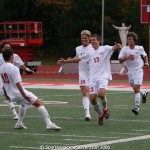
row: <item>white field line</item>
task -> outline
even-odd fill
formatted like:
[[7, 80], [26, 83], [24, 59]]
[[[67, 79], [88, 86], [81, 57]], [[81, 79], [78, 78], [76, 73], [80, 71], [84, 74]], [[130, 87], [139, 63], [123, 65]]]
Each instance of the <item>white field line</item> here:
[[29, 149], [38, 150], [36, 149], [41, 150], [41, 148], [39, 147], [27, 147], [15, 146], [9, 146], [10, 148], [19, 149]]
[[62, 140], [69, 141], [86, 141], [93, 142], [91, 141], [95, 142], [98, 140], [93, 140], [89, 139], [91, 140], [79, 139], [64, 139]]
[[[117, 119], [108, 119], [111, 121], [121, 122], [119, 121], [124, 122], [137, 122], [146, 123], [150, 123], [150, 121], [148, 120], [131, 120]], [[83, 118], [78, 118], [64, 117], [53, 117], [53, 116], [50, 118], [56, 119], [60, 119], [73, 120], [83, 120]], [[29, 115], [25, 116], [25, 117], [30, 118], [41, 118], [40, 114], [39, 116], [27, 116]], [[1, 117], [6, 117], [7, 116], [7, 117], [12, 115], [1, 115], [0, 116]], [[91, 119], [94, 120], [96, 120], [96, 118]]]
[[[150, 139], [150, 135], [143, 135], [145, 136], [140, 136], [128, 138], [121, 139], [108, 141], [104, 142], [93, 143], [81, 145], [74, 146], [64, 149], [66, 150], [68, 150], [79, 149], [77, 150], [82, 149], [95, 148], [93, 147], [98, 148], [102, 148], [100, 147], [105, 145], [108, 146], [112, 144], [115, 144], [128, 142], [141, 140]], [[60, 148], [59, 150], [61, 150]]]
[[[59, 135], [55, 134], [49, 134], [50, 131], [49, 130], [48, 134], [44, 134], [32, 133], [27, 133], [23, 132], [25, 133], [11, 132], [0, 132], [0, 134], [18, 135], [18, 134], [21, 135], [28, 135], [32, 136], [30, 135], [37, 136], [53, 136], [51, 137], [56, 136], [61, 137], [59, 136], [64, 137], [70, 137], [74, 138], [72, 137], [77, 138], [85, 138], [83, 139], [88, 138], [102, 138], [103, 139], [108, 138], [112, 138], [116, 139], [117, 138], [121, 138], [117, 136], [118, 137], [114, 136], [110, 136], [112, 137], [106, 136], [107, 137], [102, 136], [104, 137], [98, 136], [89, 136], [75, 135], [61, 135], [57, 134]], [[50, 132], [53, 133], [53, 132], [54, 131]]]
[[[134, 141], [144, 140], [146, 139], [150, 139], [150, 135], [145, 135], [143, 136], [139, 136], [127, 138], [115, 140], [108, 141], [95, 143], [86, 144], [82, 145], [70, 146], [62, 146], [62, 149], [61, 146], [56, 146], [56, 148], [59, 147], [59, 150], [64, 150], [65, 147], [65, 150], [83, 149], [96, 148], [94, 149], [102, 148], [100, 147], [105, 145], [111, 147], [109, 146], [113, 144], [124, 143]], [[8, 147], [21, 149], [25, 148], [26, 149], [40, 149], [40, 146], [39, 148], [37, 147], [26, 147], [14, 146], [10, 146]]]
[[[56, 86], [58, 85], [54, 85], [48, 84], [50, 85], [46, 84], [35, 84], [37, 85], [34, 84], [32, 85], [24, 85], [25, 88], [31, 88], [46, 89], [65, 89], [69, 90], [73, 89], [76, 90], [80, 90], [80, 88], [77, 84], [73, 84], [69, 85], [71, 84], [67, 84]], [[113, 91], [132, 91], [134, 90], [130, 87], [121, 87], [117, 86], [119, 87], [114, 86], [110, 86], [109, 85], [108, 90]], [[150, 90], [147, 86], [147, 88], [144, 87], [144, 89], [143, 87], [144, 91], [150, 91]]]

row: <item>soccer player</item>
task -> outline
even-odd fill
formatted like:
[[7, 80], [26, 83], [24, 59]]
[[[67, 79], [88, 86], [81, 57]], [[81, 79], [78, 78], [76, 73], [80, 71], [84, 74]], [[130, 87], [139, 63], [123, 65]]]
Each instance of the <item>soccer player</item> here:
[[[77, 56], [73, 58], [65, 60], [65, 59], [58, 60], [58, 64], [78, 62], [82, 60], [83, 60], [88, 63], [89, 63], [90, 75], [90, 85], [89, 83], [90, 91], [90, 99], [93, 106], [98, 115], [98, 124], [101, 125], [103, 124], [103, 120], [104, 116], [107, 120], [109, 117], [109, 110], [107, 104], [106, 92], [108, 84], [108, 81], [112, 79], [110, 65], [110, 58], [113, 52], [113, 51], [117, 50], [121, 48], [121, 44], [116, 44], [113, 46], [100, 46], [101, 39], [99, 35], [95, 34], [94, 33], [91, 37], [91, 43], [93, 48], [83, 55]], [[97, 99], [98, 96], [101, 100], [102, 106], [103, 106], [103, 110], [101, 109]]]
[[60, 127], [59, 127], [55, 124], [51, 122], [49, 115], [46, 109], [41, 100], [37, 98], [34, 94], [26, 90], [22, 85], [21, 80], [22, 82], [21, 76], [19, 70], [16, 66], [13, 65], [13, 61], [14, 57], [13, 52], [11, 49], [4, 50], [2, 54], [5, 61], [5, 62], [0, 68], [0, 72], [3, 82], [4, 87], [4, 92], [6, 97], [13, 102], [15, 102], [21, 105], [19, 109], [18, 121], [17, 122], [15, 125], [15, 129], [26, 129], [26, 128], [22, 122], [24, 118], [27, 107], [28, 108], [32, 105], [36, 107], [41, 115], [45, 121], [47, 130], [59, 130], [62, 128]]
[[[13, 64], [18, 67], [24, 70], [29, 72], [34, 73], [34, 71], [30, 69], [25, 66], [24, 65], [24, 64], [20, 57], [16, 54], [14, 54], [14, 57]], [[13, 119], [16, 120], [18, 119], [18, 115], [15, 109], [15, 108], [14, 104], [10, 101], [8, 101], [8, 106], [13, 115]], [[13, 48], [12, 47], [11, 43], [7, 42], [3, 42], [1, 46], [2, 52], [7, 49]], [[3, 95], [3, 86], [2, 81], [0, 76], [0, 95]], [[5, 62], [3, 57], [1, 52], [0, 57], [0, 66]]]
[[[147, 55], [145, 51], [144, 50], [143, 46], [135, 45], [138, 40], [138, 35], [133, 32], [129, 32], [127, 35], [127, 40], [128, 46], [122, 48], [119, 55], [119, 59], [120, 63], [124, 63], [128, 71], [128, 78], [129, 82], [131, 85], [134, 91], [135, 95], [135, 108], [131, 111], [136, 115], [140, 114], [139, 113], [140, 100], [142, 96], [142, 102], [144, 103], [146, 102], [146, 98], [148, 93], [144, 92], [143, 93], [140, 89], [142, 84], [143, 78], [143, 67], [144, 65], [147, 69], [149, 66], [149, 64]], [[144, 60], [144, 63], [142, 57], [140, 56], [143, 56]], [[140, 94], [141, 92], [141, 96]]]
[[[87, 62], [83, 60], [79, 62], [79, 83], [82, 94], [82, 101], [85, 112], [85, 120], [88, 121], [91, 119], [90, 110], [89, 112], [90, 108], [89, 93], [89, 63], [87, 63]], [[91, 49], [92, 47], [90, 43], [91, 32], [87, 30], [83, 30], [81, 33], [81, 39], [82, 45], [81, 45], [77, 47], [76, 48], [76, 56], [80, 57], [80, 56], [84, 55], [87, 51]]]

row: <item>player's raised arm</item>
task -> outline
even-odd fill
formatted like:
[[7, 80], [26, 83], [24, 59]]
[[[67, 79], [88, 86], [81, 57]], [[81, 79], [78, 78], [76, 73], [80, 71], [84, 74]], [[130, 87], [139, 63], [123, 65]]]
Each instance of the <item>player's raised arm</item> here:
[[119, 50], [123, 47], [122, 46], [120, 43], [115, 43], [115, 46], [114, 44], [113, 49], [114, 51]]
[[66, 63], [75, 63], [80, 61], [80, 58], [76, 56], [77, 57], [65, 59], [62, 58], [59, 60], [57, 62], [58, 65], [62, 65]]

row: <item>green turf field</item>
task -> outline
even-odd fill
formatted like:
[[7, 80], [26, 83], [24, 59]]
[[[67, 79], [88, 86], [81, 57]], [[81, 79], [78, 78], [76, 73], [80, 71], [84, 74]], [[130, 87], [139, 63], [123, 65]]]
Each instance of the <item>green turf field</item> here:
[[76, 149], [81, 149], [79, 148], [90, 150], [90, 149], [97, 150], [95, 149], [104, 150], [108, 149], [113, 150], [149, 150], [150, 144], [150, 103], [149, 99], [150, 95], [148, 95], [148, 100], [146, 104], [141, 104], [139, 115], [135, 116], [131, 111], [134, 106], [134, 96], [132, 92], [120, 92], [108, 91], [107, 96], [110, 111], [111, 115], [108, 120], [104, 119], [104, 124], [101, 126], [98, 125], [95, 111], [91, 105], [91, 110], [92, 120], [88, 122], [84, 121], [84, 112], [82, 107], [81, 96], [81, 92], [78, 90], [57, 90], [35, 89], [29, 89], [43, 100], [53, 122], [62, 127], [62, 131], [46, 131], [45, 127], [45, 123], [41, 117], [40, 117], [36, 108], [30, 109], [27, 110], [25, 119], [24, 120], [24, 124], [29, 128], [26, 130], [14, 129], [15, 122], [12, 118], [5, 101], [4, 97], [1, 97], [0, 106], [0, 150], [34, 150], [39, 149], [48, 150], [57, 149], [59, 150], [70, 149], [74, 146], [77, 146]]

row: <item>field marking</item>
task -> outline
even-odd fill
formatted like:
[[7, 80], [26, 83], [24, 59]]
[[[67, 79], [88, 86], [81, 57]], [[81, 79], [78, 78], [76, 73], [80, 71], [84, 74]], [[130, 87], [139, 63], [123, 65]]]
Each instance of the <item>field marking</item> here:
[[150, 132], [150, 130], [137, 130], [133, 129], [130, 131], [141, 132]]
[[124, 134], [122, 135], [139, 135], [140, 136], [144, 134], [141, 133], [130, 133], [132, 132], [128, 133], [124, 133], [120, 132], [122, 133], [116, 132], [110, 132], [110, 134], [120, 135]]
[[[26, 135], [41, 136], [57, 136], [61, 137], [59, 136], [64, 137], [69, 137], [84, 138], [98, 138], [96, 137], [101, 138], [121, 138], [117, 136], [118, 137], [114, 136], [108, 137], [110, 136], [106, 137], [96, 136], [88, 136], [74, 135], [61, 135], [53, 134], [49, 134], [49, 130], [48, 132], [47, 130], [48, 134], [43, 134], [33, 133], [29, 133], [23, 132], [25, 133], [13, 132], [0, 132], [0, 134], [6, 134], [19, 135], [17, 134], [21, 135], [19, 134]], [[52, 131], [51, 133], [53, 133]]]
[[[44, 101], [42, 100], [43, 103], [48, 105], [49, 104], [57, 105], [60, 104], [68, 104], [70, 102], [58, 101]], [[7, 106], [8, 108], [8, 104], [0, 104], [0, 106], [2, 106], [6, 107]], [[15, 107], [19, 107], [21, 105], [18, 105], [15, 103], [14, 102]], [[6, 101], [3, 102], [8, 103]]]
[[[139, 122], [146, 123], [150, 123], [150, 121], [146, 120], [131, 120], [117, 119], [110, 119], [108, 120], [114, 121], [121, 122], [119, 121], [126, 122]], [[51, 118], [56, 119], [60, 119], [73, 120], [83, 120], [84, 122], [84, 118], [78, 118], [64, 117], [55, 117], [51, 116]], [[28, 115], [25, 117], [30, 118], [41, 118], [41, 116], [40, 115], [34, 116], [28, 116]], [[7, 116], [8, 117], [12, 115], [0, 115], [0, 117], [6, 117]], [[90, 119], [92, 120], [97, 120], [96, 116], [95, 118]]]
[[36, 149], [41, 150], [41, 148], [39, 147], [27, 147], [15, 146], [9, 146], [10, 148], [21, 149], [34, 149], [35, 150]]
[[[69, 90], [73, 89], [76, 90], [80, 90], [80, 88], [78, 84], [79, 83], [73, 84], [64, 84], [66, 83], [62, 84], [64, 83], [59, 84], [57, 83], [53, 84], [46, 82], [49, 84], [43, 84], [37, 83], [39, 82], [32, 84], [34, 83], [29, 82], [24, 84], [24, 81], [23, 84], [26, 89], [27, 88], [32, 88], [47, 89], [63, 89], [67, 90], [65, 89]], [[130, 86], [129, 84], [121, 83], [118, 85], [117, 83], [115, 86], [115, 83], [110, 83], [108, 87], [108, 92], [109, 90], [112, 91], [133, 91], [133, 90]], [[144, 86], [144, 84], [141, 89], [144, 89], [144, 91], [150, 91], [149, 88], [150, 90], [150, 86], [149, 84], [147, 85]]]
[[96, 142], [98, 140], [91, 140], [79, 139], [64, 139], [62, 140], [69, 141], [89, 141], [90, 142], [95, 141]]
[[60, 146], [65, 145], [77, 145], [75, 144], [71, 144], [59, 143], [55, 143], [43, 142], [37, 142], [40, 144], [48, 144], [53, 146], [54, 145], [62, 145]]
[[[143, 136], [139, 136], [127, 138], [115, 140], [107, 141], [103, 142], [93, 143], [81, 145], [71, 146], [67, 146], [70, 148], [66, 148], [68, 147], [66, 146], [65, 150], [82, 149], [87, 149], [92, 147], [92, 148], [96, 147], [94, 148], [99, 148], [100, 146], [104, 146], [104, 145], [108, 146], [113, 144], [124, 143], [133, 141], [137, 141], [141, 140], [150, 139], [150, 135], [145, 135]], [[22, 148], [29, 149], [40, 149], [40, 146], [39, 148], [37, 147], [28, 147], [14, 146], [10, 146], [8, 147], [22, 149]], [[64, 148], [61, 149], [59, 145], [59, 147], [60, 149], [58, 150], [64, 150]]]
[[84, 149], [82, 148], [87, 149], [92, 147], [95, 148], [93, 147], [98, 148], [101, 146], [107, 145], [108, 146], [112, 144], [115, 144], [128, 142], [141, 140], [150, 139], [150, 135], [146, 135], [142, 136], [139, 136], [128, 138], [121, 139], [108, 141], [104, 142], [102, 142], [87, 144], [81, 145], [73, 146], [67, 149], [64, 150], [82, 149]]

